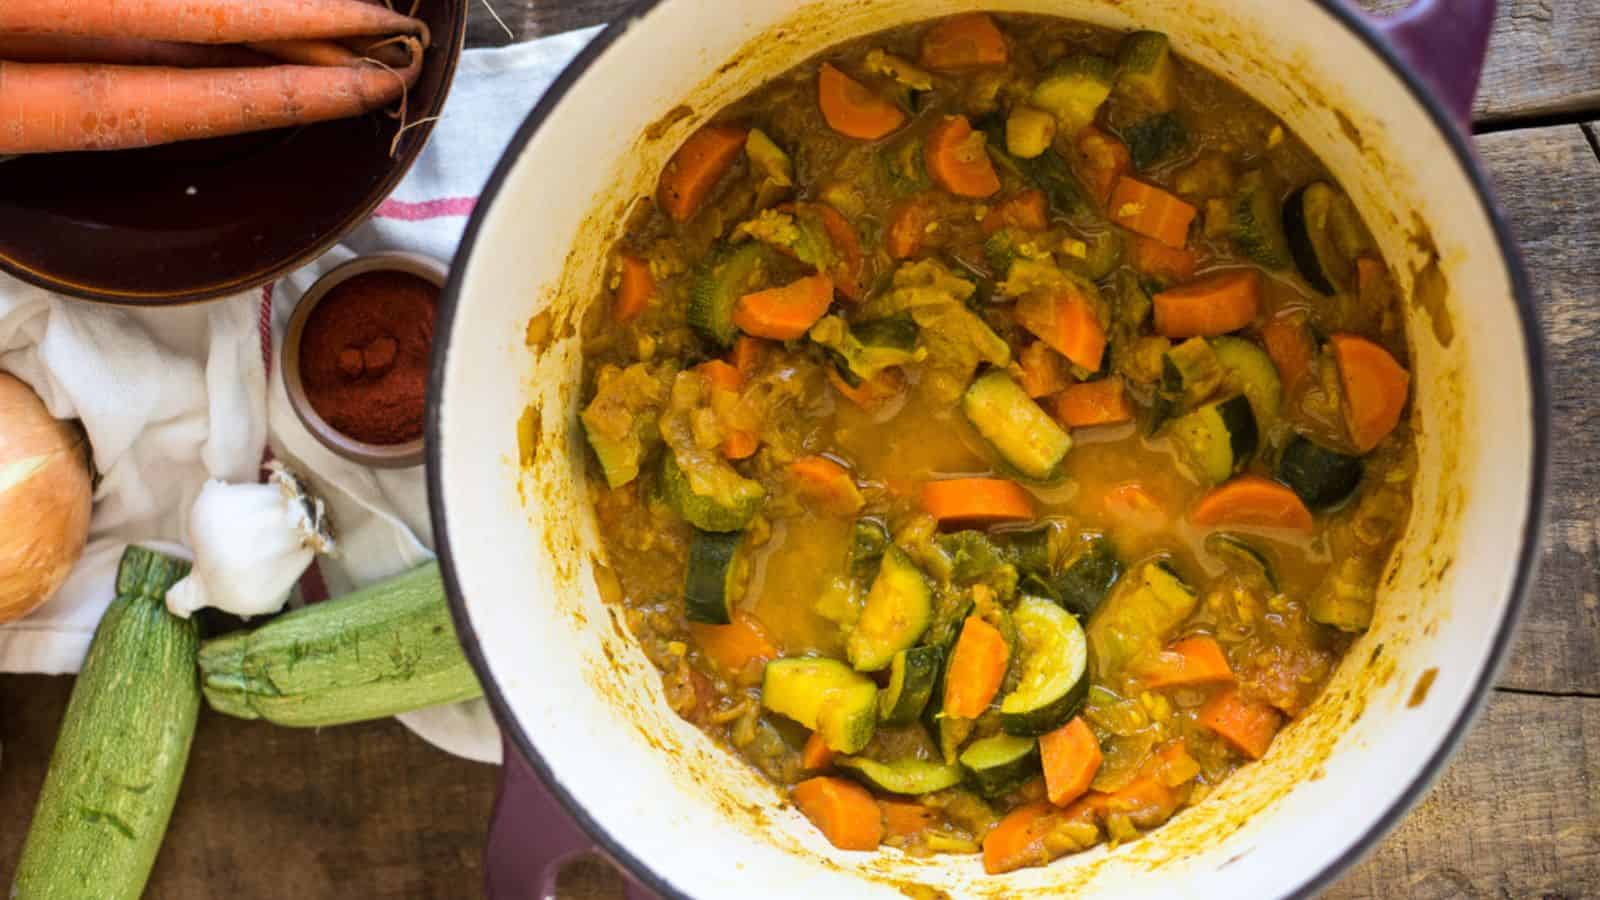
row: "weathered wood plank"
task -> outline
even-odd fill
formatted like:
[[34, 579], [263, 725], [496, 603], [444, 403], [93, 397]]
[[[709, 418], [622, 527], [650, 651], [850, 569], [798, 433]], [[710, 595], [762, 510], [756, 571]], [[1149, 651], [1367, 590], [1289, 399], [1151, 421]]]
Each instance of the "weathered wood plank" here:
[[1594, 350], [1600, 340], [1600, 232], [1594, 226], [1600, 192], [1600, 163], [1580, 126], [1559, 127], [1487, 134], [1477, 140], [1481, 156], [1496, 183], [1500, 200], [1520, 241], [1536, 293], [1545, 334], [1552, 395], [1552, 453], [1547, 526], [1539, 576], [1517, 648], [1500, 682], [1503, 686], [1550, 692], [1579, 692], [1600, 695], [1600, 497], [1600, 407], [1594, 388], [1600, 373]]
[[1600, 699], [1546, 697], [1496, 691], [1483, 716], [1446, 773], [1426, 799], [1366, 861], [1327, 891], [1326, 900], [1485, 898], [1547, 898], [1561, 900], [1600, 896]]

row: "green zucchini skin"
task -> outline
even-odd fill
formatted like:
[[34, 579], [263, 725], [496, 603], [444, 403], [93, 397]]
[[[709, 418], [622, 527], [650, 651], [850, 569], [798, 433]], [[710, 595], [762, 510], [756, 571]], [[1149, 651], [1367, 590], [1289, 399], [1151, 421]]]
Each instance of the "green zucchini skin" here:
[[963, 770], [957, 766], [913, 759], [900, 760], [890, 763], [883, 763], [860, 757], [844, 757], [836, 760], [836, 765], [851, 772], [871, 786], [890, 793], [913, 796], [941, 791], [959, 784], [963, 779]]
[[1364, 473], [1364, 463], [1360, 457], [1346, 455], [1319, 445], [1298, 434], [1284, 450], [1279, 462], [1278, 477], [1298, 495], [1310, 509], [1320, 511], [1335, 507], [1347, 500], [1358, 488]]
[[991, 799], [1002, 796], [1019, 787], [1040, 771], [1037, 740], [1006, 734], [998, 734], [972, 742], [959, 756], [960, 764], [967, 770], [971, 783], [981, 796]]
[[83, 899], [134, 900], [142, 895], [176, 801], [189, 754], [199, 708], [200, 692], [194, 664], [199, 642], [196, 622], [171, 615], [165, 608], [166, 591], [189, 572], [189, 564], [140, 547], [125, 550], [117, 575], [116, 596], [100, 623], [72, 693], [9, 896], [23, 900]]
[[901, 726], [914, 724], [928, 706], [943, 666], [944, 651], [940, 647], [918, 646], [897, 652], [891, 664], [889, 684], [880, 691], [880, 723], [890, 726]]
[[1021, 680], [1016, 689], [1003, 700], [1000, 708], [1002, 729], [1013, 736], [1033, 737], [1051, 732], [1067, 723], [1083, 706], [1090, 686], [1087, 639], [1075, 616], [1053, 602], [1042, 598], [1024, 597], [1013, 610], [1012, 617], [1019, 632]]
[[706, 624], [725, 625], [731, 622], [731, 604], [734, 598], [730, 583], [737, 551], [743, 540], [743, 532], [724, 533], [696, 531], [691, 541], [684, 588], [685, 614], [688, 621]]
[[214, 710], [237, 718], [264, 719], [283, 726], [314, 727], [385, 718], [402, 712], [479, 697], [483, 691], [458, 643], [437, 564], [431, 563], [340, 598], [290, 612], [255, 630], [228, 635], [203, 643], [199, 656], [203, 695]]

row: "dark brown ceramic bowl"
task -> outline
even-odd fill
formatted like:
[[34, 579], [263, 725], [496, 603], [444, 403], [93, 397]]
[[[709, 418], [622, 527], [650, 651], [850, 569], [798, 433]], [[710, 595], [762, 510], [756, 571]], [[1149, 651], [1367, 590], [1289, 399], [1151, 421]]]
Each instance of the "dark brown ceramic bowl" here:
[[[397, 124], [387, 116], [378, 114], [305, 127], [131, 151], [42, 155], [0, 162], [0, 269], [53, 291], [88, 300], [135, 306], [167, 306], [213, 299], [260, 286], [314, 259], [369, 217], [398, 184], [426, 144], [431, 123], [407, 130], [393, 158], [389, 149]], [[440, 113], [465, 40], [467, 0], [423, 0], [418, 16], [428, 23], [433, 39], [420, 80], [409, 96], [408, 121], [426, 120]]]

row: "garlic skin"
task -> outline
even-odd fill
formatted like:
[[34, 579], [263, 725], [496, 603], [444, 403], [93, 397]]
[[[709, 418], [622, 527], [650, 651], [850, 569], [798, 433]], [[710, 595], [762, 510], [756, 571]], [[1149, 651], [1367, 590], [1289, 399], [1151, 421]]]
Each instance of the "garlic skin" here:
[[186, 619], [199, 608], [212, 607], [245, 618], [277, 612], [284, 607], [291, 590], [318, 553], [333, 554], [335, 550], [323, 501], [308, 494], [300, 480], [277, 462], [268, 464], [271, 474], [267, 483], [238, 485], [211, 480], [204, 485], [190, 512], [189, 531], [195, 559], [191, 573], [166, 593], [168, 611]]

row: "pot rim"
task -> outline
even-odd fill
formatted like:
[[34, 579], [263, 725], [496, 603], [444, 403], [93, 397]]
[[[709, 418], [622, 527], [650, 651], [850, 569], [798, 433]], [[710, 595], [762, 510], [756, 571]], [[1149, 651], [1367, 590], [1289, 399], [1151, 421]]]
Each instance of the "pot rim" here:
[[[1340, 0], [1309, 0], [1354, 35], [1401, 81], [1443, 137], [1468, 179], [1491, 229], [1510, 283], [1523, 336], [1525, 363], [1530, 374], [1532, 442], [1528, 512], [1524, 520], [1511, 593], [1484, 666], [1467, 702], [1415, 779], [1389, 803], [1382, 816], [1333, 860], [1308, 877], [1286, 899], [1310, 898], [1363, 857], [1406, 815], [1436, 781], [1484, 705], [1505, 662], [1532, 587], [1544, 517], [1548, 459], [1549, 391], [1542, 333], [1521, 252], [1468, 138], [1467, 126], [1458, 123], [1441, 98], [1428, 88], [1422, 75], [1403, 60], [1370, 18]], [[486, 658], [466, 607], [452, 556], [442, 481], [442, 402], [445, 372], [466, 266], [486, 218], [528, 144], [570, 89], [632, 24], [654, 10], [664, 0], [637, 0], [565, 66], [516, 132], [486, 183], [466, 230], [440, 300], [425, 433], [431, 526], [457, 636], [482, 684], [485, 698], [505, 735], [566, 812], [630, 876], [664, 898], [690, 900], [690, 896], [655, 872], [591, 817], [581, 802], [558, 780], [515, 717]]]

